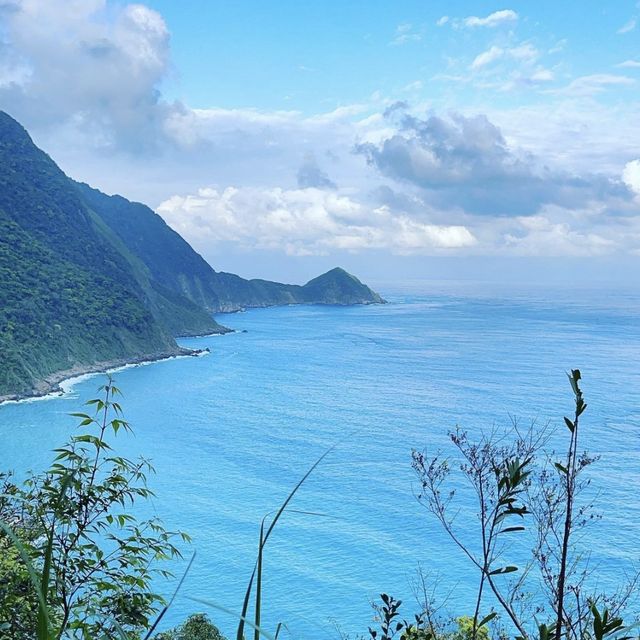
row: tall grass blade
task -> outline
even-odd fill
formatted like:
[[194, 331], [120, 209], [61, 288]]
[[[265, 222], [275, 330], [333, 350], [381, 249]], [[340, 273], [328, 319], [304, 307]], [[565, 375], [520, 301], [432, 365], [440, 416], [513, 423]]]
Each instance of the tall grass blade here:
[[[261, 556], [262, 550], [274, 528], [288, 505], [300, 488], [311, 474], [324, 459], [327, 455], [335, 449], [338, 443], [336, 443], [326, 450], [314, 463], [303, 476], [295, 486], [277, 511], [265, 535], [261, 540], [259, 550], [258, 559], [261, 560]], [[242, 612], [237, 631], [236, 640], [244, 640], [244, 629], [253, 582], [256, 577], [258, 569], [258, 560], [251, 576], [245, 595]], [[258, 578], [261, 582], [261, 574]]]
[[[113, 622], [117, 633], [120, 640], [131, 640], [130, 638], [121, 626], [115, 619]], [[109, 640], [108, 636], [105, 636], [104, 640]]]
[[255, 612], [254, 616], [256, 628], [254, 632], [254, 640], [259, 640], [259, 633], [256, 629], [260, 626], [261, 618], [261, 604], [262, 582], [262, 568], [263, 556], [264, 534], [264, 528], [266, 516], [262, 519], [260, 533], [257, 566], [257, 570], [255, 606]]
[[[50, 577], [53, 555], [53, 546], [56, 521], [55, 516], [52, 519], [48, 536], [41, 578], [41, 585], [40, 589], [46, 604], [49, 589]], [[46, 607], [39, 606], [37, 620], [38, 638], [48, 638], [49, 626], [48, 611]], [[66, 493], [70, 485], [73, 478], [73, 474], [67, 474], [63, 479], [57, 501], [56, 509], [54, 513], [59, 513], [63, 497]], [[58, 631], [62, 633], [62, 628]]]
[[46, 625], [43, 631], [38, 625], [37, 640], [50, 640], [50, 623], [46, 600], [41, 590], [41, 586], [42, 582], [39, 578], [26, 549], [22, 543], [17, 537], [13, 531], [4, 521], [0, 520], [0, 527], [9, 538], [18, 551], [25, 565], [29, 575], [30, 580], [33, 586], [39, 601], [39, 611], [43, 611], [43, 616], [46, 622]]
[[[239, 619], [244, 623], [253, 628], [255, 628], [255, 624], [250, 620], [244, 616], [227, 608], [210, 601], [189, 596], [185, 596], [187, 599], [216, 609], [220, 611], [233, 616]], [[257, 629], [262, 636], [268, 640], [276, 640], [273, 636], [265, 630], [261, 628]]]
[[40, 591], [45, 601], [45, 606], [39, 606], [37, 620], [37, 631], [39, 639], [48, 637], [49, 627], [48, 613], [46, 607], [46, 599], [49, 588], [50, 572], [52, 560], [53, 542], [55, 520], [53, 520], [50, 527], [45, 554], [45, 558], [42, 571], [40, 586]]
[[188, 564], [173, 594], [168, 603], [164, 606], [162, 610], [151, 627], [148, 631], [143, 640], [148, 640], [174, 601], [175, 598], [181, 588], [188, 573], [193, 563], [197, 553], [194, 551]]

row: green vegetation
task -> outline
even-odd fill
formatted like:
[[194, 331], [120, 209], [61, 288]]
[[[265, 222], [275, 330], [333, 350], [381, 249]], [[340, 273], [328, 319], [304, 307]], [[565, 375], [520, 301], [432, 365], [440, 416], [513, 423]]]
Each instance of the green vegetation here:
[[35, 147], [25, 130], [7, 115], [0, 112], [0, 358], [3, 364], [0, 370], [0, 397], [12, 394], [24, 394], [48, 389], [41, 382], [54, 372], [102, 362], [123, 361], [152, 356], [176, 354], [180, 352], [172, 336], [175, 332], [200, 333], [221, 330], [208, 313], [151, 280], [140, 262], [114, 241], [108, 228], [82, 202], [76, 188], [48, 156]]
[[[516, 424], [511, 434], [493, 432], [474, 443], [460, 429], [450, 434], [457, 462], [413, 451], [413, 465], [422, 486], [418, 499], [436, 517], [478, 577], [476, 600], [468, 603], [468, 616], [447, 618], [433, 600], [438, 582], [421, 573], [418, 610], [409, 621], [402, 616], [402, 602], [383, 592], [367, 636], [372, 640], [500, 640], [515, 636], [519, 640], [626, 640], [639, 637], [635, 625], [624, 626], [622, 614], [634, 616], [631, 605], [639, 575], [635, 574], [615, 593], [601, 593], [590, 589], [588, 564], [575, 540], [592, 519], [591, 504], [581, 498], [588, 482], [581, 477], [594, 458], [578, 450], [582, 416], [587, 408], [580, 386], [581, 373], [574, 369], [569, 377], [575, 400], [573, 416], [564, 420], [569, 440], [565, 454], [547, 453], [548, 428], [521, 430]], [[174, 598], [167, 603], [150, 587], [153, 575], [170, 576], [161, 563], [180, 554], [176, 541], [189, 542], [187, 534], [166, 531], [158, 520], [139, 522], [130, 512], [129, 506], [152, 495], [147, 485], [150, 462], [126, 460], [113, 452], [107, 438], [129, 428], [117, 399], [119, 392], [109, 378], [98, 397], [86, 403], [92, 413], [76, 413], [81, 431], [59, 450], [49, 471], [17, 485], [8, 474], [0, 477], [0, 638], [44, 640], [110, 638], [121, 640], [226, 640], [205, 614], [194, 614], [175, 629], [156, 633], [156, 627]], [[277, 511], [262, 520], [256, 562], [248, 582], [235, 639], [247, 639], [246, 627], [254, 637], [277, 638], [286, 627], [280, 623], [272, 635], [261, 629], [263, 564], [267, 540], [296, 493], [331, 450], [327, 450], [306, 472]], [[478, 499], [477, 522], [466, 516], [457, 520], [456, 489], [446, 488], [454, 471], [469, 483]], [[525, 549], [528, 542], [533, 544], [524, 566], [505, 563], [513, 548]], [[211, 608], [229, 611], [212, 602]]]
[[155, 640], [226, 640], [219, 630], [210, 620], [206, 614], [193, 614], [181, 625], [171, 630], [159, 634], [155, 636]]
[[175, 540], [189, 541], [187, 534], [166, 531], [158, 520], [138, 521], [129, 511], [130, 505], [153, 496], [147, 485], [147, 475], [154, 470], [146, 459], [132, 461], [114, 454], [106, 438], [129, 428], [116, 397], [120, 393], [110, 380], [101, 389], [101, 396], [87, 403], [95, 412], [75, 414], [83, 431], [58, 450], [51, 468], [43, 475], [30, 477], [20, 486], [6, 478], [0, 512], [2, 526], [1, 547], [13, 549], [0, 566], [3, 578], [14, 590], [1, 601], [0, 618], [15, 638], [89, 638], [112, 637], [124, 633], [127, 638], [135, 637], [151, 625], [150, 618], [164, 600], [150, 588], [154, 575], [171, 576], [159, 564], [163, 560], [180, 555]]
[[[617, 593], [603, 593], [593, 586], [588, 557], [574, 540], [579, 533], [583, 545], [586, 529], [595, 517], [592, 504], [583, 492], [590, 482], [583, 480], [584, 471], [596, 460], [586, 452], [579, 452], [578, 443], [581, 417], [587, 408], [580, 385], [581, 372], [573, 369], [568, 377], [574, 397], [574, 414], [563, 419], [569, 440], [564, 456], [548, 450], [549, 430], [535, 426], [523, 431], [516, 423], [509, 434], [492, 432], [474, 443], [461, 429], [449, 434], [459, 462], [452, 464], [448, 459], [413, 451], [413, 465], [422, 488], [417, 498], [438, 520], [456, 548], [468, 559], [471, 572], [477, 573], [478, 585], [471, 621], [470, 638], [476, 640], [490, 624], [496, 636], [504, 637], [514, 632], [521, 639], [589, 640], [624, 635], [622, 618], [636, 587], [638, 575], [631, 575]], [[459, 480], [468, 483], [477, 499], [477, 525], [469, 518], [459, 518], [455, 498]], [[429, 631], [438, 636], [431, 603], [427, 601], [420, 615], [429, 622]], [[523, 566], [514, 565], [513, 556], [518, 551], [526, 558]], [[450, 477], [457, 471], [458, 479]]]

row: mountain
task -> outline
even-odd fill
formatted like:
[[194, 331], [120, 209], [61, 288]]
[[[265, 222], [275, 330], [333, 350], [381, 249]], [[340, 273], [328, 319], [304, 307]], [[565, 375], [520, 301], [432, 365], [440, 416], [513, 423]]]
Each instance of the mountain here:
[[85, 205], [74, 185], [48, 156], [35, 146], [26, 131], [14, 120], [0, 111], [0, 396], [31, 393], [48, 389], [46, 379], [57, 372], [100, 363], [123, 363], [128, 361], [184, 353], [176, 344], [173, 335], [224, 331], [205, 310], [153, 279], [141, 260], [130, 252], [96, 214]]
[[118, 196], [109, 196], [67, 177], [47, 154], [37, 148], [22, 125], [0, 110], [0, 400], [46, 392], [69, 374], [187, 353], [175, 343], [175, 336], [229, 332], [212, 318], [212, 313], [279, 304], [365, 304], [382, 302], [380, 297], [348, 273], [337, 268], [303, 286], [243, 279], [235, 275], [216, 271], [150, 208]]
[[154, 278], [168, 288], [213, 312], [229, 312], [247, 308], [289, 304], [368, 304], [384, 302], [380, 296], [344, 270], [337, 268], [311, 281], [304, 286], [283, 284], [259, 279], [247, 280], [233, 274], [215, 271], [183, 238], [168, 226], [160, 216], [143, 204], [132, 202], [118, 195], [109, 196], [84, 184], [77, 183], [77, 187], [83, 199], [92, 210], [96, 212], [132, 253], [140, 258]]

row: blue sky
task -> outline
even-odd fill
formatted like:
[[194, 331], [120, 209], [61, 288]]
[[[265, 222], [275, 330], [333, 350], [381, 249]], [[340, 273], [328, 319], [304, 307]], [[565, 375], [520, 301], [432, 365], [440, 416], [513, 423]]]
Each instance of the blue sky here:
[[104, 0], [5, 0], [0, 3], [0, 107], [19, 119], [70, 176], [150, 204], [216, 267], [247, 275], [302, 280], [339, 263], [367, 277], [495, 274], [498, 278], [562, 273], [618, 276], [635, 270], [640, 253], [640, 2], [623, 0], [614, 3], [365, 1], [297, 2], [154, 0], [138, 3]]
[[[155, 0], [147, 3], [163, 15], [171, 28], [174, 72], [165, 84], [167, 94], [181, 99], [196, 107], [254, 107], [267, 110], [294, 109], [310, 114], [366, 100], [375, 92], [400, 96], [410, 94], [413, 99], [431, 100], [445, 106], [482, 104], [497, 97], [467, 86], [453, 89], [439, 76], [459, 74], [475, 57], [492, 46], [513, 47], [525, 42], [541, 51], [540, 65], [553, 70], [555, 81], [549, 87], [560, 87], [573, 77], [597, 73], [612, 74], [620, 71], [616, 64], [639, 57], [639, 32], [616, 33], [640, 13], [634, 2], [512, 2], [507, 5], [519, 17], [492, 28], [451, 28], [454, 20], [472, 16], [485, 17], [505, 7], [494, 2], [463, 2], [451, 3], [419, 1], [299, 2], [177, 2]], [[534, 96], [522, 85], [520, 94], [503, 93], [497, 101], [506, 105], [518, 104], [524, 99], [546, 100], [541, 96]], [[606, 99], [632, 98], [631, 90], [621, 90]], [[446, 25], [436, 26], [443, 15], [451, 18]], [[406, 89], [417, 82], [423, 83], [422, 88]]]

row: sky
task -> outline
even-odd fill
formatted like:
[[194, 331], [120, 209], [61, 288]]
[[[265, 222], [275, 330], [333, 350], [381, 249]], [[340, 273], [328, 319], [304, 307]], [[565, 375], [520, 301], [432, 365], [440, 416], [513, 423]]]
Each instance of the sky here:
[[164, 0], [130, 3], [105, 0], [0, 0], [0, 108], [19, 120], [68, 175], [105, 191], [148, 203], [215, 267], [244, 275], [300, 282], [338, 264], [374, 281], [429, 278], [551, 281], [603, 280], [636, 282], [640, 256], [640, 2], [493, 2], [405, 0], [260, 1]]

